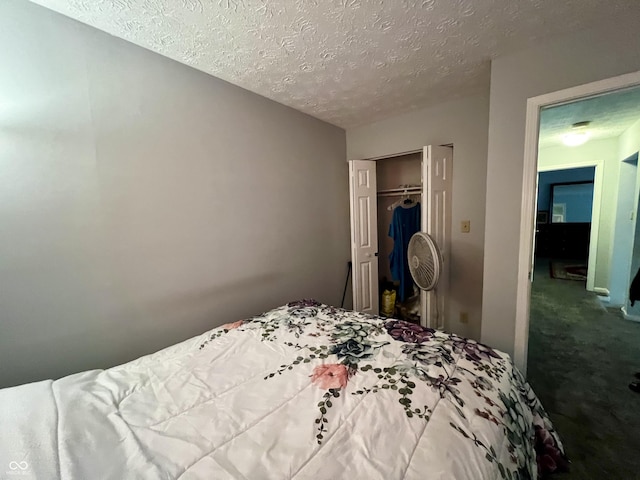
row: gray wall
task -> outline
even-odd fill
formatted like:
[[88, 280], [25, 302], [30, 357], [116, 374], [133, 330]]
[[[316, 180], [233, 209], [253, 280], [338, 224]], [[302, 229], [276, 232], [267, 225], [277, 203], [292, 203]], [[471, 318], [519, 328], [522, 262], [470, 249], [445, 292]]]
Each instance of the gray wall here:
[[523, 170], [526, 103], [528, 98], [634, 71], [640, 70], [640, 51], [638, 47], [638, 28], [636, 16], [631, 15], [628, 24], [604, 25], [597, 29], [583, 32], [496, 59], [492, 62], [488, 156], [486, 194], [486, 221], [482, 337], [483, 341], [511, 354], [514, 348], [518, 256]]
[[202, 332], [226, 322], [252, 315], [296, 298], [311, 297], [336, 305], [340, 301], [349, 253], [348, 189], [345, 131], [24, 1], [0, 1], [0, 277], [0, 387], [121, 363]]
[[[347, 131], [347, 155], [349, 159], [363, 159], [419, 149], [426, 145], [437, 145], [453, 143], [454, 147], [453, 162], [451, 263], [449, 318], [444, 326], [447, 330], [476, 339], [480, 338], [482, 298], [485, 203], [487, 137], [489, 106], [488, 95], [477, 95], [448, 102], [432, 107], [414, 111]], [[471, 220], [471, 232], [460, 233], [461, 220]], [[459, 321], [461, 312], [468, 313], [469, 322], [464, 324]]]

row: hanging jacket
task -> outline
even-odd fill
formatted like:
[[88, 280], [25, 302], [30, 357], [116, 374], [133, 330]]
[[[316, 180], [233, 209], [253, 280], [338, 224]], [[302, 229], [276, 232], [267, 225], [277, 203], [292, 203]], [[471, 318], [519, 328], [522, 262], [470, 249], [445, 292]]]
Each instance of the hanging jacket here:
[[406, 298], [410, 297], [413, 292], [413, 282], [408, 265], [407, 252], [409, 240], [413, 234], [420, 230], [421, 208], [419, 202], [415, 206], [408, 208], [398, 207], [394, 210], [392, 220], [389, 231], [389, 235], [394, 241], [394, 246], [392, 252], [389, 257], [391, 274], [394, 280], [400, 282], [400, 287], [398, 293], [399, 302], [404, 302]]
[[633, 306], [635, 301], [640, 299], [640, 268], [634, 278], [630, 286], [629, 295], [630, 305]]

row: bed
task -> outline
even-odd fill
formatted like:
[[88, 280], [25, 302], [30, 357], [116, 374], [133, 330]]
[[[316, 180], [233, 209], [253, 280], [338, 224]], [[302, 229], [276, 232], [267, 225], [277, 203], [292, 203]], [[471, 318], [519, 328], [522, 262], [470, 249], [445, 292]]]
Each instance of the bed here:
[[230, 323], [156, 353], [111, 369], [89, 371], [62, 378], [0, 390], [0, 473], [21, 475], [15, 478], [112, 479], [440, 479], [524, 479], [567, 467], [562, 445], [540, 403], [507, 355], [474, 341], [402, 321], [369, 316], [306, 300], [291, 303], [253, 318]]

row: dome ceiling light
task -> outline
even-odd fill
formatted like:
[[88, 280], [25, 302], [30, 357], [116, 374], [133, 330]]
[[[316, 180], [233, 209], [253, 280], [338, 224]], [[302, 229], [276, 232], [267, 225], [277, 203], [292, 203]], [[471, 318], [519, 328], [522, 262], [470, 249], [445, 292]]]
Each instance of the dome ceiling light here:
[[591, 122], [589, 121], [582, 121], [573, 124], [570, 132], [563, 136], [563, 143], [567, 146], [573, 147], [581, 145], [585, 143], [589, 140], [590, 136], [590, 132], [588, 131], [588, 127]]

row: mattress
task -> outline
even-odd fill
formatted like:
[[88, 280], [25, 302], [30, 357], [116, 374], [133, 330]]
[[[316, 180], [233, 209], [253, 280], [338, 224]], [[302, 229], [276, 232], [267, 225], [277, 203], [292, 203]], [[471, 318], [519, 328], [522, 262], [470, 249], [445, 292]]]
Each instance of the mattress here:
[[225, 325], [158, 352], [114, 368], [89, 371], [62, 378], [0, 390], [0, 475], [45, 479], [392, 479], [522, 479], [567, 466], [562, 446], [540, 402], [506, 354], [468, 339], [405, 322], [339, 309], [310, 300], [294, 302], [258, 316]]

